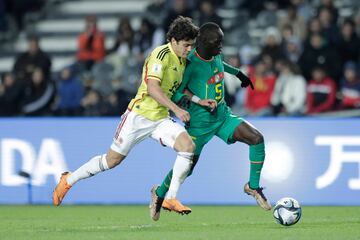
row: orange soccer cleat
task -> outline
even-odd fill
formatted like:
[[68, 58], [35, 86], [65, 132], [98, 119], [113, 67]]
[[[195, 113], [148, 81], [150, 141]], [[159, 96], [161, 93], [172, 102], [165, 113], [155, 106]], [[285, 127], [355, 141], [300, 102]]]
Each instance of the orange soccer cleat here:
[[53, 203], [55, 206], [59, 206], [67, 193], [71, 187], [72, 186], [67, 183], [67, 179], [70, 174], [69, 172], [63, 172], [59, 182], [55, 188], [53, 192]]
[[170, 211], [174, 211], [178, 213], [184, 215], [182, 214], [187, 214], [191, 213], [192, 210], [188, 207], [183, 205], [175, 198], [171, 199], [166, 199], [164, 200], [162, 205], [163, 209]]

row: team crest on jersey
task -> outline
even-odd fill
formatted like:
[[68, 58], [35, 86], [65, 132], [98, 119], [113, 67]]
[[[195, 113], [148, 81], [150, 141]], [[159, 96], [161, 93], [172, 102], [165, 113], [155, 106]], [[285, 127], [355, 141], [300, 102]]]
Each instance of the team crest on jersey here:
[[215, 84], [223, 80], [224, 76], [224, 72], [220, 72], [216, 74], [215, 75], [208, 79], [207, 83], [210, 84]]
[[155, 64], [152, 65], [152, 72], [157, 74], [161, 73], [162, 69], [162, 65], [160, 64], [155, 63]]

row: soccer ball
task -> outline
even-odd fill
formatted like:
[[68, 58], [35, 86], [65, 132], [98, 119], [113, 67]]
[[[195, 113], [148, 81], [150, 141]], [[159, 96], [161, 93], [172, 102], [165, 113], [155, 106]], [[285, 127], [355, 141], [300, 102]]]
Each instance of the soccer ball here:
[[276, 204], [273, 211], [273, 215], [277, 222], [278, 223], [285, 226], [290, 226], [295, 224], [300, 220], [302, 211], [300, 206], [297, 200], [294, 199], [289, 197], [285, 197], [285, 198], [280, 199]]

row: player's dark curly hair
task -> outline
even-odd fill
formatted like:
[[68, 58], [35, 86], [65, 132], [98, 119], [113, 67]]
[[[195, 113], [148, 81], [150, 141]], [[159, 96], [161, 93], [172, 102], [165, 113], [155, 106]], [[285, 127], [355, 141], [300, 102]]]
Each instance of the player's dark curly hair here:
[[193, 23], [191, 18], [180, 16], [179, 16], [172, 22], [167, 33], [167, 40], [170, 42], [173, 37], [176, 41], [184, 40], [186, 41], [188, 40], [195, 39], [197, 36], [199, 32], [199, 28]]

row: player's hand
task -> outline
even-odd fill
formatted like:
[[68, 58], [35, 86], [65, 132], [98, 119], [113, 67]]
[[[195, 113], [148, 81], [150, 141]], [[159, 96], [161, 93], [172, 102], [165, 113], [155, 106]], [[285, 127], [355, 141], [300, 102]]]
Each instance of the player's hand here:
[[185, 95], [179, 100], [179, 101], [177, 105], [182, 108], [185, 109], [186, 109], [190, 108], [191, 102], [191, 100], [189, 96]]
[[210, 112], [212, 112], [216, 109], [217, 105], [217, 101], [212, 99], [203, 99], [205, 100], [200, 100], [198, 104], [202, 106], [210, 108]]
[[253, 91], [254, 89], [254, 87], [252, 82], [249, 77], [248, 77], [240, 71], [239, 71], [237, 75], [235, 76], [239, 78], [241, 82], [241, 86], [242, 88], [246, 88], [246, 87], [250, 86]]
[[185, 123], [190, 121], [190, 115], [187, 111], [180, 108], [177, 108], [174, 112], [174, 113], [176, 116], [178, 118]]

